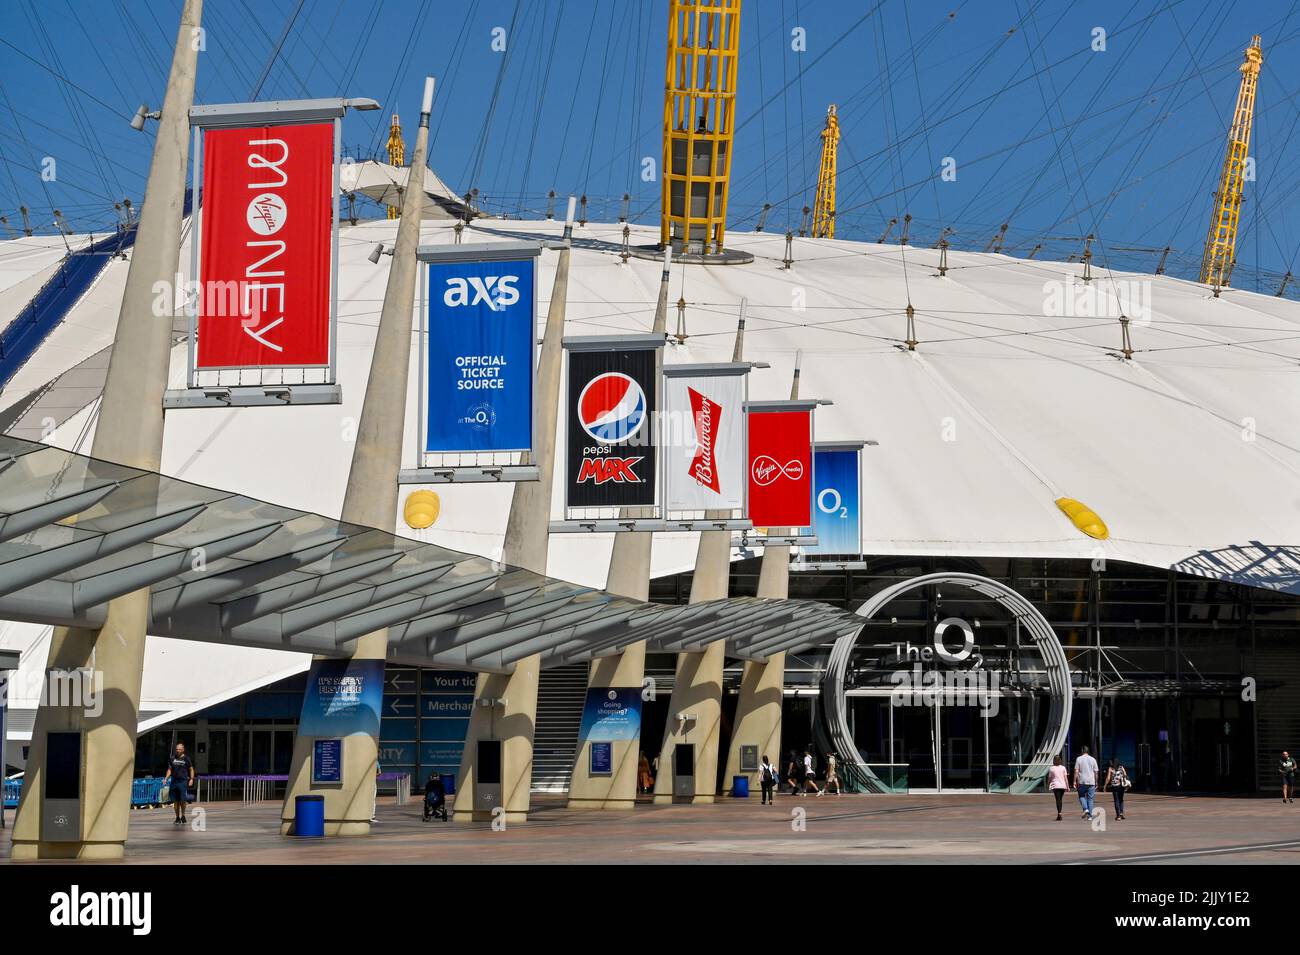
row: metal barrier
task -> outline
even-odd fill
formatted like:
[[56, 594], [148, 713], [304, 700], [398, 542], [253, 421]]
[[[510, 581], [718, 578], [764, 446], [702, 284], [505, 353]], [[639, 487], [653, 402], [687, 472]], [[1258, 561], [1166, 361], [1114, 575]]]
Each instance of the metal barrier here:
[[377, 790], [382, 783], [392, 782], [394, 786], [395, 800], [396, 805], [405, 805], [410, 801], [411, 783], [410, 773], [391, 772], [393, 773], [382, 773], [377, 776]]

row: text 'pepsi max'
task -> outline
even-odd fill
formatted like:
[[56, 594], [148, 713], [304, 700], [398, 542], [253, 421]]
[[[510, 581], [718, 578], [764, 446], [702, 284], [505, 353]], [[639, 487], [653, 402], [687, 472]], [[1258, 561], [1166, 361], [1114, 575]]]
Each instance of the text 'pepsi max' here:
[[656, 503], [656, 453], [654, 429], [656, 406], [655, 349], [617, 349], [608, 351], [577, 351], [569, 353], [568, 398], [568, 441], [566, 501], [567, 507], [644, 506]]

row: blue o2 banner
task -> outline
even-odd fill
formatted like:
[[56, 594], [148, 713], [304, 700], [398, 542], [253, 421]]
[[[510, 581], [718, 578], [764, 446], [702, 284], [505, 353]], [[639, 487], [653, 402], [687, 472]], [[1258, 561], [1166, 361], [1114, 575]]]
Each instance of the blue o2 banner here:
[[805, 554], [859, 555], [861, 551], [860, 488], [859, 472], [861, 455], [859, 448], [814, 449], [814, 500], [812, 533], [818, 538], [818, 544], [802, 549]]
[[382, 701], [385, 661], [381, 659], [324, 659], [313, 661], [309, 670], [299, 730], [300, 736], [334, 738], [357, 734], [366, 734], [377, 737], [380, 729], [380, 706]]
[[628, 688], [588, 688], [578, 739], [580, 747], [585, 740], [600, 741], [631, 740], [639, 738], [641, 715], [641, 696], [642, 690], [640, 686]]
[[520, 451], [532, 448], [534, 343], [535, 339], [535, 260], [531, 258], [512, 261], [430, 263], [428, 275], [428, 311], [427, 397], [425, 451], [431, 452]]

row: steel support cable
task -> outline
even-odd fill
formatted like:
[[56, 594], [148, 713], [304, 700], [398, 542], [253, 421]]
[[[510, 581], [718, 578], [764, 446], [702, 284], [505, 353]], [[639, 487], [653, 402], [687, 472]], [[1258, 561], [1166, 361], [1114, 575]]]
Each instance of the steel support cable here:
[[[958, 146], [974, 128], [982, 123], [985, 116], [995, 103], [990, 100], [984, 110], [972, 122], [958, 140]], [[978, 192], [967, 201], [955, 217], [955, 222], [964, 219], [973, 204], [986, 196], [982, 192]], [[1018, 194], [1023, 198], [1029, 194], [1035, 188], [1045, 172], [1051, 165], [1051, 157], [1044, 164], [1038, 175], [1027, 189], [1017, 189]], [[1000, 217], [1000, 221], [1009, 223], [1015, 220], [1020, 210], [1018, 206], [1013, 208], [1010, 214], [1004, 214]], [[1023, 36], [1027, 37], [1025, 21], [1029, 13], [1021, 14], [1018, 23], [1018, 32]], [[1036, 66], [1032, 58], [1022, 61], [1021, 67], [1027, 64], [1035, 71], [1032, 75], [1036, 75]], [[1044, 115], [1050, 133], [1053, 121], [1049, 112], [1045, 110]], [[1010, 152], [1008, 159], [1016, 153], [1026, 140], [1022, 139]], [[1060, 22], [1069, 11], [1066, 7], [1058, 18], [1054, 27]], [[1076, 74], [1075, 79], [1082, 74], [1087, 65], [1087, 60]], [[991, 184], [997, 173], [995, 172], [986, 186]], [[1037, 126], [1036, 122], [1030, 129], [1031, 132]], [[1035, 8], [1031, 3], [1030, 12]], [[1017, 5], [1017, 14], [1019, 9]]]
[[[248, 100], [253, 103], [257, 100], [270, 73], [283, 48], [285, 42], [303, 6], [304, 0], [298, 0], [284, 26], [278, 39], [272, 42], [272, 49], [260, 73], [249, 94]], [[303, 82], [294, 72], [286, 59], [286, 66], [295, 77], [303, 91], [304, 97], [310, 98], [310, 93]], [[251, 19], [255, 21], [269, 40], [270, 35], [255, 18], [243, 0], [239, 1]]]
[[477, 146], [465, 185], [467, 189], [472, 188], [480, 175], [493, 120], [499, 101], [501, 88], [515, 48], [514, 37], [522, 0], [516, 0], [514, 9], [507, 32], [507, 45], [497, 75], [489, 105], [484, 117], [484, 121], [479, 134]]
[[[1138, 145], [1121, 171], [1119, 178], [1123, 181], [1129, 176], [1155, 139], [1156, 134], [1170, 114], [1169, 110], [1155, 121], [1148, 124], [1138, 139]], [[1170, 8], [1169, 13], [1179, 31], [1188, 54], [1188, 60], [1174, 93], [1173, 100], [1176, 106], [1179, 95], [1186, 89], [1186, 82], [1191, 80], [1187, 73], [1189, 69], [1201, 78], [1203, 87], [1205, 85], [1204, 72], [1195, 69], [1198, 63], [1198, 54], [1186, 45], [1184, 32], [1178, 24], [1174, 11]], [[1118, 190], [1112, 190], [1107, 199], [1102, 201], [1107, 204], [1096, 218], [1104, 221], [1113, 205], [1113, 201], [1118, 195]], [[1125, 127], [1121, 125], [1102, 154], [1109, 154], [1119, 138]], [[1047, 228], [1053, 231], [1060, 223], [1064, 214], [1063, 209], [1055, 222]], [[1164, 69], [1168, 68], [1178, 51], [1174, 50], [1165, 63]], [[1154, 77], [1143, 98], [1149, 98], [1155, 83]], [[1212, 27], [1204, 32], [1207, 38], [1215, 34], [1216, 30]], [[1093, 173], [1099, 164], [1092, 164], [1089, 174]], [[1224, 8], [1225, 19], [1231, 6]], [[1135, 108], [1129, 119], [1136, 117], [1137, 112]]]
[[519, 213], [523, 213], [523, 197], [529, 181], [542, 116], [551, 73], [555, 59], [558, 39], [563, 18], [565, 0], [560, 0], [559, 7], [555, 15], [550, 44], [542, 77], [539, 99], [534, 113], [528, 148], [525, 155], [520, 183], [520, 202]]
[[[67, 109], [73, 125], [81, 137], [84, 148], [89, 154], [96, 173], [99, 177], [107, 194], [114, 194], [114, 185], [109, 182], [110, 177], [100, 158], [103, 154], [102, 146], [76, 99], [70, 96], [66, 86], [60, 85], [58, 89]], [[67, 72], [42, 20], [37, 17], [29, 0], [23, 8], [37, 42], [52, 65], [61, 72]], [[112, 177], [119, 197], [124, 192], [114, 173]]]
[[[1072, 125], [1091, 120], [1127, 106], [1137, 98], [1132, 98], [1098, 111], [1078, 118], [1072, 123], [1065, 126], [1054, 126], [1040, 133], [1028, 135], [1016, 143], [1009, 144], [971, 160], [966, 160], [963, 165], [967, 166], [998, 157], [1021, 144], [1045, 138]], [[864, 162], [880, 157], [886, 153], [886, 149], [882, 149], [858, 162]], [[852, 211], [866, 207], [866, 202], [847, 207], [844, 211]], [[1177, 84], [1167, 84], [1163, 89], [1170, 88]]]
[[[473, 0], [462, 23], [460, 32], [448, 55], [448, 60], [441, 74], [448, 81], [436, 83], [434, 101], [435, 108], [440, 102], [450, 102], [460, 72], [459, 65], [463, 60], [469, 27], [477, 11], [479, 0]], [[440, 122], [434, 123], [430, 135], [428, 153], [432, 155], [441, 128], [447, 124]]]
[[[1036, 74], [1032, 74], [1027, 77], [1009, 84], [1006, 88], [982, 98], [964, 107], [959, 108], [941, 118], [932, 127], [937, 129], [950, 120], [981, 105], [990, 98], [998, 96], [1010, 89], [1032, 80]], [[1085, 54], [1088, 50], [1081, 50], [1067, 55], [1044, 69], [1049, 69]], [[909, 140], [922, 134], [920, 129], [915, 132], [904, 136], [900, 142]], [[858, 162], [866, 162], [880, 155], [885, 150], [879, 150]], [[792, 198], [792, 195], [787, 195], [780, 201], [785, 202]], [[1187, 1], [1185, 0], [1171, 0], [1173, 5]], [[1151, 18], [1153, 14], [1142, 19], [1139, 23]], [[841, 169], [841, 173], [847, 171], [849, 167]], [[747, 221], [751, 216], [739, 221]], [[1134, 23], [1129, 29], [1138, 25]]]
[[582, 55], [577, 78], [574, 85], [574, 89], [566, 119], [564, 133], [561, 139], [554, 172], [551, 180], [553, 184], [558, 184], [560, 172], [568, 143], [570, 131], [576, 110], [577, 95], [582, 87], [582, 78], [585, 72], [587, 61], [587, 55], [594, 32], [596, 16], [589, 17], [587, 35], [582, 48]]
[[[409, 31], [402, 53], [395, 68], [392, 81], [379, 111], [380, 118], [395, 112], [395, 95], [398, 84], [404, 80], [411, 54], [423, 35], [424, 27], [430, 8], [429, 0], [422, 0], [419, 12], [415, 19], [415, 28]], [[384, 133], [389, 130], [383, 123], [377, 121], [369, 150], [374, 154], [379, 154]], [[343, 95], [349, 95], [344, 90]]]
[[[856, 172], [859, 185], [847, 188], [837, 203], [837, 221], [843, 221], [840, 211], [858, 195], [865, 191], [882, 219], [884, 214], [876, 200], [876, 196], [871, 190], [867, 172], [862, 165], [853, 160], [853, 153], [848, 143], [844, 142], [840, 145], [851, 161], [846, 170]], [[956, 92], [969, 86], [993, 58], [997, 50], [1008, 37], [1005, 33], [992, 46], [984, 51], [975, 65], [964, 74], [956, 79], [938, 98], [942, 101], [949, 99]], [[943, 17], [923, 39], [919, 47], [912, 45], [912, 55], [914, 70], [920, 54], [938, 37], [939, 33], [965, 5], [965, 0], [955, 10]], [[909, 129], [909, 133], [918, 130], [925, 131], [927, 150], [929, 139], [929, 116], [916, 120]], [[852, 112], [852, 107], [839, 109], [842, 117]], [[872, 170], [872, 176], [880, 171], [880, 164]], [[879, 89], [879, 79], [871, 89], [875, 90]], [[889, 162], [887, 157], [881, 160], [882, 164]], [[937, 195], [937, 182], [934, 187]]]
[[598, 137], [598, 126], [608, 86], [603, 80], [607, 75], [609, 53], [613, 44], [614, 32], [614, 20], [616, 5], [611, 4], [606, 36], [599, 75], [603, 81], [597, 85], [596, 108], [588, 138], [588, 149], [583, 168], [582, 179], [582, 193], [586, 193], [589, 184], [592, 156], [595, 142]]

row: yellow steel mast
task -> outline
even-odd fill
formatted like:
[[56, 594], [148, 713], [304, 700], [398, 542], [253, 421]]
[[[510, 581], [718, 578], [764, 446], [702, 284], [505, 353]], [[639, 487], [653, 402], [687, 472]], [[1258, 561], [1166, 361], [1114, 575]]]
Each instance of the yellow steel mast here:
[[1263, 60], [1260, 35], [1255, 35], [1245, 53], [1245, 58], [1240, 68], [1242, 76], [1229, 136], [1228, 147], [1215, 196], [1215, 208], [1205, 245], [1199, 279], [1202, 283], [1218, 286], [1228, 286], [1235, 261], [1235, 247], [1242, 202], [1245, 167], [1248, 155], [1258, 78]]
[[828, 108], [825, 128], [821, 133], [822, 145], [820, 167], [813, 212], [812, 236], [816, 238], [834, 238], [835, 226], [837, 164], [837, 148], [840, 135], [836, 106], [832, 103]]
[[[405, 166], [404, 149], [404, 143], [398, 114], [394, 113], [392, 117], [390, 128], [390, 135], [386, 145], [389, 164], [396, 167], [401, 168]], [[391, 220], [399, 217], [400, 211], [396, 205], [391, 204], [387, 205], [387, 218]]]
[[738, 58], [741, 0], [670, 0], [663, 130], [661, 244], [671, 243], [674, 252], [697, 255], [720, 254], [723, 249], [735, 118], [734, 113]]

